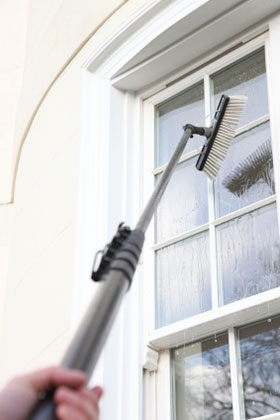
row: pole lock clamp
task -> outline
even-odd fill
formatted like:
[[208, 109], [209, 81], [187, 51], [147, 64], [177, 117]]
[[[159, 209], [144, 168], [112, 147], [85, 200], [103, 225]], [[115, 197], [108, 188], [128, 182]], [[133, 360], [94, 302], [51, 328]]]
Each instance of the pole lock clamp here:
[[130, 285], [141, 254], [144, 241], [144, 233], [140, 230], [136, 229], [132, 231], [129, 227], [121, 223], [118, 227], [117, 232], [110, 243], [106, 245], [104, 249], [97, 252], [95, 256], [91, 277], [91, 280], [98, 281], [111, 270], [122, 271], [127, 278]]

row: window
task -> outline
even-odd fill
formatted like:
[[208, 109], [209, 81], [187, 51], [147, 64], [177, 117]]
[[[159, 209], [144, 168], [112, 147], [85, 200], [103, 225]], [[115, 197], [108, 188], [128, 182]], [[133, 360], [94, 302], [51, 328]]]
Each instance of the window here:
[[202, 419], [221, 419], [233, 420], [232, 399], [228, 340], [226, 333], [222, 335], [186, 346], [180, 348], [173, 351], [174, 377], [175, 398], [174, 405], [175, 418], [187, 420]]
[[[148, 101], [153, 103], [155, 134], [153, 182], [159, 178], [182, 134], [182, 126], [188, 123], [208, 126], [222, 92], [229, 95], [242, 94], [248, 96], [248, 103], [243, 114], [232, 146], [215, 182], [208, 180], [206, 176], [196, 170], [195, 164], [204, 140], [196, 136], [189, 141], [155, 215], [153, 252], [155, 265], [154, 308], [154, 330], [150, 343], [165, 342], [170, 349], [171, 371], [171, 412], [174, 420], [245, 419], [254, 419], [280, 412], [280, 395], [276, 385], [280, 375], [280, 365], [275, 356], [279, 334], [279, 318], [270, 318], [269, 302], [279, 294], [280, 278], [280, 252], [279, 231], [276, 207], [276, 193], [270, 124], [265, 56], [263, 41], [250, 50], [243, 48], [235, 51], [180, 81]], [[254, 302], [254, 311], [246, 313], [246, 302], [250, 305]], [[267, 304], [267, 312], [258, 309], [258, 302]], [[180, 336], [180, 340], [173, 339]]]
[[244, 405], [246, 418], [250, 419], [264, 415], [274, 413], [280, 410], [279, 376], [280, 374], [279, 348], [280, 340], [280, 317], [273, 319], [269, 318], [265, 321], [252, 326], [241, 328], [239, 329], [240, 355], [242, 374], [242, 383], [244, 394]]
[[[210, 120], [209, 116], [213, 110], [213, 77], [227, 67], [260, 50], [265, 44], [269, 89], [270, 117], [275, 180], [275, 193], [279, 196], [279, 111], [280, 107], [279, 2], [272, 0], [258, 2], [258, 7], [254, 7], [253, 1], [184, 0], [168, 1], [129, 2], [105, 23], [95, 37], [84, 47], [81, 60], [87, 59], [83, 66], [80, 186], [79, 211], [77, 282], [78, 309], [85, 310], [92, 287], [87, 280], [92, 261], [92, 250], [104, 245], [115, 232], [117, 224], [123, 220], [133, 227], [153, 188], [155, 178], [161, 171], [164, 159], [154, 167], [154, 157], [160, 152], [154, 148], [155, 110], [172, 98], [200, 84], [202, 88], [202, 113], [194, 112], [189, 118], [192, 122]], [[197, 226], [155, 241], [151, 225], [146, 234], [145, 250], [134, 282], [126, 298], [103, 360], [106, 394], [102, 406], [107, 408], [103, 418], [159, 420], [170, 420], [173, 406], [171, 395], [172, 350], [197, 343], [226, 334], [228, 343], [233, 420], [244, 420], [239, 413], [240, 388], [237, 368], [240, 358], [236, 351], [238, 339], [235, 334], [240, 326], [253, 325], [258, 321], [279, 314], [280, 301], [279, 286], [223, 305], [223, 273], [217, 271], [218, 245], [215, 229], [232, 220], [232, 211], [219, 216], [214, 215], [214, 195], [213, 186], [206, 181], [208, 219], [197, 222]], [[197, 244], [205, 254], [203, 263], [212, 269], [205, 271], [210, 277], [210, 292], [207, 296], [211, 309], [204, 309], [208, 302], [202, 302], [203, 311], [177, 320], [158, 320], [164, 326], [155, 328], [154, 257], [170, 245], [178, 245], [189, 237], [197, 238]], [[259, 210], [258, 204], [275, 205], [275, 196], [273, 194], [249, 205], [252, 211]], [[197, 138], [194, 147], [186, 155], [186, 172], [192, 155], [195, 160], [201, 139]], [[142, 372], [139, 366], [144, 366], [144, 402], [142, 411]], [[236, 218], [245, 214], [246, 205], [234, 211]], [[197, 103], [198, 88], [188, 100]], [[182, 132], [180, 126], [175, 123], [179, 135], [173, 141], [177, 143]], [[85, 285], [82, 289], [80, 279], [85, 279]], [[273, 420], [280, 414], [271, 414]], [[192, 108], [188, 106], [188, 116]], [[142, 296], [145, 305], [142, 309]], [[142, 322], [145, 326], [143, 335]]]
[[[212, 115], [222, 92], [231, 95], [241, 93], [248, 96], [248, 104], [241, 119], [239, 131], [216, 182], [212, 185], [206, 177], [195, 169], [195, 161], [202, 139], [197, 140], [196, 135], [187, 145], [184, 156], [176, 171], [156, 214], [155, 240], [157, 245], [156, 254], [156, 325], [159, 327], [211, 309], [214, 304], [223, 305], [275, 287], [280, 286], [279, 243], [275, 202], [275, 192], [269, 121], [265, 67], [264, 50], [261, 49], [210, 76], [209, 92], [205, 92], [210, 98]], [[204, 83], [200, 82], [156, 107], [156, 166], [166, 163], [185, 123], [204, 124]], [[156, 169], [156, 178], [160, 176], [163, 167]], [[209, 254], [212, 247], [212, 260]], [[212, 296], [217, 290], [218, 296]]]
[[[173, 411], [175, 413], [174, 418], [181, 420], [212, 419], [221, 420], [225, 419], [229, 420], [233, 419], [232, 391], [229, 350], [227, 334], [222, 334], [190, 345], [186, 345], [172, 351], [174, 378], [174, 387], [175, 395]], [[280, 343], [280, 317], [270, 318], [256, 324], [237, 329], [240, 378], [241, 396], [242, 400], [241, 409], [244, 418], [253, 419], [272, 414], [280, 411], [279, 377], [280, 373], [279, 347]]]

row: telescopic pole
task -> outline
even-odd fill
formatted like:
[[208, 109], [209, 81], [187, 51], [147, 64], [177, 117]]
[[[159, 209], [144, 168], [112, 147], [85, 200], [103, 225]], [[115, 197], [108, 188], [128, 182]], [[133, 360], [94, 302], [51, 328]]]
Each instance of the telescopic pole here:
[[[186, 127], [182, 137], [166, 168], [156, 186], [134, 230], [120, 226], [118, 232], [104, 253], [99, 269], [93, 273], [93, 278], [99, 282], [99, 286], [87, 311], [62, 361], [61, 365], [68, 368], [79, 369], [84, 372], [90, 377], [94, 369], [124, 296], [131, 284], [134, 272], [138, 263], [144, 241], [144, 235], [177, 164], [189, 139], [192, 135], [193, 129]], [[55, 407], [52, 390], [44, 399], [39, 401], [27, 418], [31, 420], [55, 420]]]

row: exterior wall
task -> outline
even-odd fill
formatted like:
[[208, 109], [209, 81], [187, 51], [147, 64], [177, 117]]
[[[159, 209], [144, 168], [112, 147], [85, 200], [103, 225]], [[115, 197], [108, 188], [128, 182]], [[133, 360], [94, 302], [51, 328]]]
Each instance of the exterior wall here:
[[0, 129], [0, 203], [9, 200], [10, 194], [10, 185], [12, 166], [12, 148], [15, 125], [16, 113], [21, 86], [23, 71], [26, 34], [28, 11], [28, 0], [17, 0], [13, 3], [4, 1], [0, 2], [0, 36], [1, 42], [0, 73], [0, 88], [1, 92], [0, 107], [1, 122]]
[[[15, 173], [6, 171], [7, 186], [16, 172], [16, 178], [13, 203], [0, 207], [0, 256], [4, 262], [0, 269], [0, 311], [2, 315], [0, 353], [0, 384], [13, 374], [38, 366], [59, 361], [72, 332], [72, 328], [81, 314], [89, 297], [94, 291], [94, 285], [88, 281], [88, 264], [82, 267], [84, 276], [75, 280], [75, 270], [76, 246], [78, 189], [80, 142], [82, 134], [80, 117], [81, 107], [81, 95], [91, 84], [81, 78], [81, 68], [91, 55], [115, 31], [129, 20], [136, 11], [154, 2], [144, 0], [131, 0], [127, 2], [101, 2], [102, 11], [97, 15], [94, 3], [89, 1], [73, 5], [70, 14], [69, 3], [64, 0], [58, 7], [56, 2], [30, 2], [25, 71], [16, 125], [12, 125], [15, 132], [13, 148], [9, 148], [9, 153], [15, 164], [22, 143], [18, 169]], [[112, 346], [106, 350], [108, 363], [104, 367], [105, 373], [100, 375], [108, 384], [105, 397], [109, 401], [104, 410], [105, 418], [136, 418], [131, 404], [141, 405], [140, 392], [134, 392], [132, 387], [139, 378], [116, 378], [126, 364], [127, 372], [132, 372], [138, 362], [136, 353], [138, 342], [123, 343], [120, 338], [134, 331], [138, 316], [139, 292], [134, 287], [117, 321], [117, 326], [110, 338]], [[112, 112], [117, 109], [114, 121], [106, 119], [104, 110], [102, 118], [110, 123], [110, 130], [119, 136], [126, 135], [130, 142], [135, 135], [132, 128], [121, 134], [117, 130], [119, 122], [128, 118], [122, 107], [129, 109], [139, 106], [133, 97], [114, 89]], [[111, 190], [104, 189], [111, 206], [107, 206], [113, 230], [121, 212], [114, 201], [115, 185], [120, 180], [111, 178]], [[71, 62], [67, 62], [74, 52], [101, 23], [103, 19], [122, 5], [93, 35]], [[104, 139], [89, 130], [87, 139], [99, 146], [88, 150], [95, 153]], [[91, 238], [85, 260], [90, 260], [95, 249], [104, 243]], [[84, 190], [90, 191], [91, 183], [99, 183], [99, 191], [110, 182], [107, 178], [95, 177]], [[105, 81], [103, 91], [97, 78], [94, 87], [87, 98], [106, 91], [109, 80]], [[117, 166], [115, 150], [119, 151], [119, 143], [115, 144], [115, 149], [111, 150], [108, 160]], [[80, 13], [74, 20], [78, 22], [74, 35], [70, 17], [75, 13], [75, 5]], [[133, 402], [124, 401], [125, 389], [135, 396]], [[135, 184], [129, 179], [126, 194], [132, 194]], [[86, 103], [88, 117], [95, 119], [90, 104]], [[88, 167], [89, 175], [97, 175], [96, 168]], [[80, 290], [80, 279], [85, 284], [84, 292]], [[279, 22], [275, 17], [274, 32], [279, 26]], [[95, 106], [100, 107], [102, 103], [94, 98]], [[165, 395], [166, 391], [162, 388], [159, 395]], [[7, 203], [12, 196], [10, 187], [9, 192]], [[128, 407], [125, 416], [122, 405]], [[126, 313], [134, 313], [129, 320]], [[87, 74], [94, 84], [93, 75]], [[129, 173], [134, 172], [128, 168], [123, 168]], [[137, 155], [136, 147], [131, 155]], [[102, 228], [95, 222], [97, 230]], [[114, 369], [118, 371], [113, 379]], [[139, 391], [142, 383], [137, 383]], [[131, 153], [128, 147], [125, 153]], [[107, 227], [112, 234], [111, 226]], [[104, 133], [101, 128], [99, 135]], [[99, 154], [96, 160], [101, 160]]]
[[[107, 0], [100, 2], [94, 2], [87, 0], [78, 1], [54, 0], [48, 2], [29, 0], [28, 24], [27, 33], [25, 61], [22, 90], [18, 110], [18, 116], [16, 126], [14, 147], [18, 149], [22, 136], [30, 121], [32, 115], [58, 76], [86, 42], [104, 22], [108, 17], [128, 0]], [[14, 158], [17, 158], [16, 152]]]
[[70, 331], [72, 294], [74, 265], [75, 231], [75, 210], [76, 206], [79, 145], [79, 72], [66, 72], [67, 76], [61, 77], [54, 90], [50, 92], [40, 109], [30, 130], [23, 149], [17, 179], [15, 199], [13, 206], [14, 214], [11, 237], [11, 248], [3, 324], [3, 331], [1, 351], [1, 377], [38, 365], [58, 361]]
[[[52, 2], [29, 1], [28, 20], [28, 26], [23, 81], [16, 122], [10, 120], [10, 129], [14, 132], [12, 148], [9, 142], [5, 159], [10, 164], [19, 161], [18, 170], [5, 170], [5, 195], [3, 187], [2, 204], [0, 210], [0, 254], [1, 258], [0, 307], [1, 318], [0, 331], [1, 347], [0, 358], [1, 384], [14, 374], [45, 364], [59, 362], [71, 334], [75, 269], [75, 250], [76, 214], [80, 140], [80, 121], [81, 67], [92, 51], [133, 12], [143, 5], [143, 1], [128, 2], [119, 14], [112, 12], [126, 2], [109, 0], [99, 4], [89, 1], [71, 2], [71, 8], [68, 1]], [[68, 60], [92, 33], [96, 33], [69, 64]], [[10, 187], [15, 178], [14, 198]], [[112, 16], [105, 25], [100, 26], [111, 13]], [[11, 100], [14, 107], [19, 91]]]

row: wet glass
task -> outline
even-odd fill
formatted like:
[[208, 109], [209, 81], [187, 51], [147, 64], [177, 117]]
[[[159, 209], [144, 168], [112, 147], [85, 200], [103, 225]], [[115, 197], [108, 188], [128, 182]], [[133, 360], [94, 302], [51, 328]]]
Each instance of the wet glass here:
[[158, 328], [211, 309], [211, 290], [210, 267], [210, 253], [209, 236], [208, 231], [203, 233], [166, 247], [156, 252], [156, 327]]
[[[179, 141], [183, 134], [182, 127], [188, 123], [196, 125], [205, 125], [204, 112], [204, 99], [203, 82], [195, 85], [157, 106], [156, 111], [156, 118], [155, 127], [156, 131], [155, 158], [155, 166], [157, 167], [167, 163], [179, 142]], [[205, 139], [203, 137], [195, 136], [189, 140], [184, 151], [186, 153], [199, 148], [204, 143]]]
[[174, 388], [175, 400], [174, 398], [173, 416], [174, 420], [233, 420], [232, 403], [231, 384], [227, 335], [223, 334], [204, 341], [181, 347], [172, 351], [173, 366], [174, 372]]
[[275, 194], [275, 188], [272, 151], [271, 145], [270, 124], [267, 122], [250, 130], [235, 138], [228, 154], [219, 172], [215, 185], [215, 205], [216, 217], [222, 216], [236, 210], [265, 198], [271, 195]]
[[213, 112], [217, 107], [221, 94], [234, 95], [244, 95], [248, 97], [248, 101], [241, 117], [239, 126], [242, 126], [257, 119], [269, 113], [268, 104], [267, 86], [264, 49], [261, 49], [247, 57], [236, 62], [212, 76], [214, 100]]
[[[171, 237], [182, 233], [200, 225], [208, 222], [207, 179], [203, 173], [197, 171], [195, 167], [195, 158], [182, 163], [177, 166], [158, 207], [155, 219], [155, 238], [156, 242], [163, 241]], [[156, 177], [159, 178], [161, 174]]]
[[240, 353], [242, 369], [242, 378], [244, 394], [244, 408], [246, 420], [272, 414], [280, 411], [280, 394], [279, 390], [280, 364], [279, 350], [280, 346], [280, 317], [270, 319], [252, 326], [239, 329]]
[[276, 207], [274, 204], [265, 207], [221, 225], [217, 229], [218, 265], [219, 284], [221, 289], [219, 294], [223, 296], [221, 304], [225, 304], [260, 293], [273, 288], [280, 286], [280, 246]]

